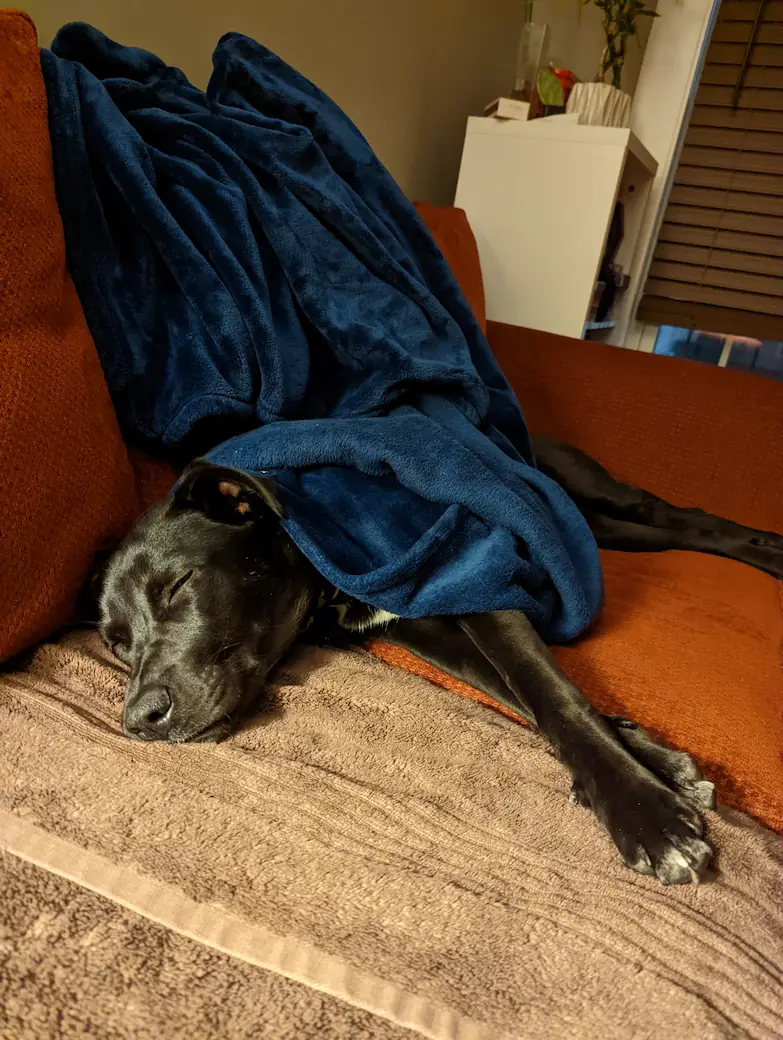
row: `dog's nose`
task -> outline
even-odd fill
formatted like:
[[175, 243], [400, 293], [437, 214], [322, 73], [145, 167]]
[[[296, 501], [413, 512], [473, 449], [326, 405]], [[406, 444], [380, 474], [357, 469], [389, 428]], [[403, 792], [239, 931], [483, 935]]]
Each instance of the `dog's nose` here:
[[127, 704], [125, 710], [125, 727], [131, 733], [146, 739], [166, 740], [168, 736], [172, 720], [172, 702], [168, 689], [163, 686], [144, 686], [132, 702]]

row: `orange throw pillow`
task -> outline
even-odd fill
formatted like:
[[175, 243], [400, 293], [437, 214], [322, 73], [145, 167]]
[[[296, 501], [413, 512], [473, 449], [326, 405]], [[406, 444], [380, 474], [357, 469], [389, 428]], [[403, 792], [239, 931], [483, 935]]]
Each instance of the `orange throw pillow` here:
[[24, 13], [0, 10], [0, 348], [0, 478], [4, 492], [0, 501], [0, 660], [6, 659], [68, 621], [93, 555], [105, 539], [122, 536], [136, 509], [133, 477], [96, 352], [66, 266], [63, 233], [55, 196], [44, 84], [41, 75], [35, 27]]

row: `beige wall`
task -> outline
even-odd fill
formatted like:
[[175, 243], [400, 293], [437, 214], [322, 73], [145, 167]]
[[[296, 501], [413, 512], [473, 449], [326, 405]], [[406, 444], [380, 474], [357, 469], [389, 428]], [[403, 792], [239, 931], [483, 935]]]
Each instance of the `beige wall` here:
[[213, 0], [29, 0], [25, 6], [37, 24], [41, 45], [47, 45], [60, 24], [70, 20], [88, 21], [118, 41], [143, 47], [182, 68], [197, 85], [205, 86], [210, 72], [212, 49], [222, 33], [233, 30], [245, 33], [264, 43], [326, 91], [349, 113], [410, 197], [442, 204], [452, 202], [467, 115], [479, 113], [486, 102], [511, 89], [523, 0]]

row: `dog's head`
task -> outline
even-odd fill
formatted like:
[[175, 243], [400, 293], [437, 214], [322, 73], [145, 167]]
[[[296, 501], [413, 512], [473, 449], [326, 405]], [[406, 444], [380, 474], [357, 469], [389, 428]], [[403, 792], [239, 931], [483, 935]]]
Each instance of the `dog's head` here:
[[279, 521], [282, 511], [272, 482], [201, 461], [190, 465], [172, 494], [148, 510], [97, 577], [100, 629], [104, 641], [131, 670], [124, 706], [124, 729], [128, 736], [177, 742], [220, 739], [230, 732], [232, 721], [257, 698], [265, 677], [306, 626], [323, 586], [316, 572], [285, 533]]

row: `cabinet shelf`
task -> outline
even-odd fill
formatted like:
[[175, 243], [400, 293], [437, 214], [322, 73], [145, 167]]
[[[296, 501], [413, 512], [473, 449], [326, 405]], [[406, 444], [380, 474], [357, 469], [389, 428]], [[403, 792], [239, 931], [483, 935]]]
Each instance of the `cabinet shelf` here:
[[631, 269], [637, 239], [652, 180], [657, 170], [657, 162], [630, 129], [583, 126], [559, 116], [526, 122], [473, 117], [468, 122], [454, 205], [465, 209], [477, 241], [485, 284], [487, 317], [492, 320], [579, 338], [583, 337], [615, 204], [621, 200], [624, 210], [624, 237], [615, 259], [626, 272]]

